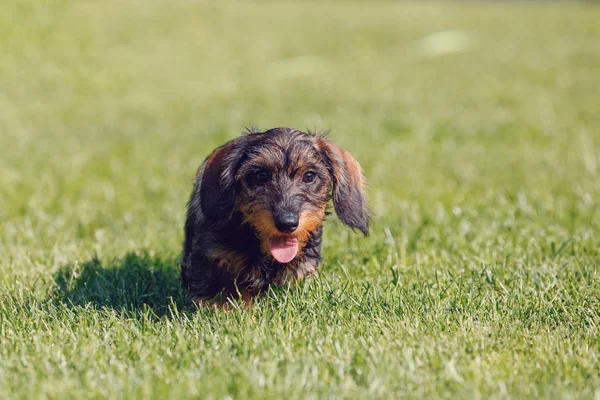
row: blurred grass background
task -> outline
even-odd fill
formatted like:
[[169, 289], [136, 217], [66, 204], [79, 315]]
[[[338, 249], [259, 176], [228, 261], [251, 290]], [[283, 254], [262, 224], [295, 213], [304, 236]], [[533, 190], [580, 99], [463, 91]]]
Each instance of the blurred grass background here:
[[[124, 1], [8, 0], [0, 6], [0, 395], [22, 397], [236, 396], [275, 397], [451, 396], [477, 397], [597, 397], [599, 384], [599, 177], [600, 9], [595, 5], [575, 3], [333, 1], [329, 2], [211, 1]], [[252, 311], [228, 315], [188, 310], [178, 289], [176, 260], [181, 246], [185, 207], [196, 168], [213, 148], [239, 134], [245, 126], [331, 129], [331, 140], [353, 152], [366, 171], [374, 217], [373, 233], [367, 240], [348, 232], [332, 217], [326, 228], [321, 276], [283, 295], [279, 290], [260, 300]]]

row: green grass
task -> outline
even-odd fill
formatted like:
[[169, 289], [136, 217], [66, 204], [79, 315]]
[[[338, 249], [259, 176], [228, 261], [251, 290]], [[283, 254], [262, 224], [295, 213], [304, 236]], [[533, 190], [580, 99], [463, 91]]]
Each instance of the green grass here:
[[[7, 0], [0, 7], [0, 398], [398, 398], [599, 398], [600, 389], [600, 8], [591, 5], [527, 3], [259, 2]], [[365, 239], [347, 230], [333, 217], [327, 222], [320, 276], [298, 285], [271, 290], [249, 309], [229, 313], [190, 309], [179, 289], [177, 260], [182, 243], [185, 206], [197, 166], [213, 148], [238, 134], [245, 125], [332, 129], [331, 139], [353, 152], [366, 170], [374, 219], [371, 236]]]

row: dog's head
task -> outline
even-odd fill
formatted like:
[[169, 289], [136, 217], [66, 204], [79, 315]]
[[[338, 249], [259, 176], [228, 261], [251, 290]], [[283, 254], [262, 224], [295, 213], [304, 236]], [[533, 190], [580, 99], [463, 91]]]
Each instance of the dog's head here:
[[206, 160], [200, 184], [201, 209], [208, 220], [215, 223], [227, 222], [235, 212], [241, 213], [244, 222], [252, 226], [260, 239], [263, 253], [272, 255], [278, 262], [287, 263], [294, 259], [314, 231], [320, 227], [325, 217], [328, 201], [332, 197], [336, 214], [343, 223], [362, 232], [367, 236], [369, 227], [369, 212], [363, 189], [364, 181], [359, 164], [349, 152], [331, 143], [322, 135], [306, 133], [288, 128], [277, 128], [262, 132], [251, 131], [215, 150]]

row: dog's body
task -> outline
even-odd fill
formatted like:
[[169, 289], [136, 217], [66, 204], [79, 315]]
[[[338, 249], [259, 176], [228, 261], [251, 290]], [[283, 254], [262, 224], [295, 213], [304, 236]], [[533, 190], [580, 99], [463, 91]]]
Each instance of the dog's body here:
[[262, 132], [250, 132], [216, 149], [204, 162], [198, 171], [193, 192], [188, 205], [181, 276], [184, 287], [196, 305], [209, 302], [217, 296], [236, 297], [241, 294], [245, 302], [272, 284], [281, 284], [310, 275], [316, 271], [320, 258], [322, 224], [325, 218], [329, 199], [333, 197], [334, 208], [342, 222], [367, 234], [369, 225], [369, 211], [363, 192], [363, 176], [359, 165], [349, 152], [334, 145], [320, 135], [306, 133], [288, 128], [277, 128]]

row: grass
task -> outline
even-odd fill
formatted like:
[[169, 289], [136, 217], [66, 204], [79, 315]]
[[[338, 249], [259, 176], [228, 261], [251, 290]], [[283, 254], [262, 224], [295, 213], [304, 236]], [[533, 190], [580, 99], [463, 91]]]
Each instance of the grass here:
[[[597, 106], [600, 89], [600, 8], [573, 3], [535, 3], [257, 2], [8, 0], [0, 3], [0, 398], [398, 398], [598, 398], [600, 391], [600, 117]], [[177, 259], [181, 247], [185, 206], [195, 170], [209, 151], [249, 125], [332, 129], [331, 139], [352, 151], [366, 169], [374, 218], [372, 233], [366, 240], [346, 230], [334, 217], [327, 222], [320, 276], [299, 285], [272, 289], [251, 308], [227, 313], [190, 309], [179, 289]]]

